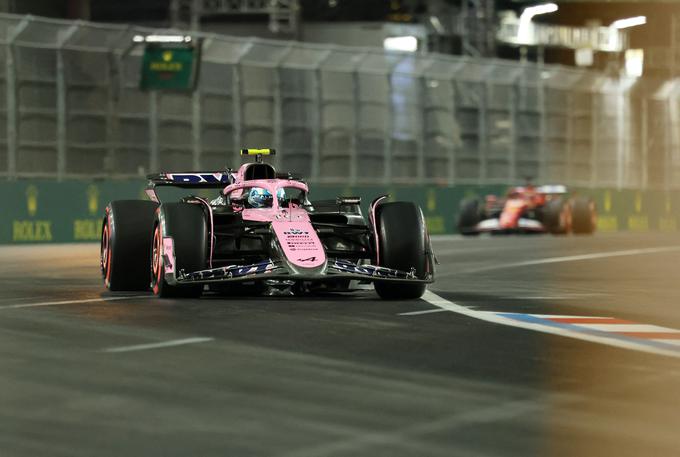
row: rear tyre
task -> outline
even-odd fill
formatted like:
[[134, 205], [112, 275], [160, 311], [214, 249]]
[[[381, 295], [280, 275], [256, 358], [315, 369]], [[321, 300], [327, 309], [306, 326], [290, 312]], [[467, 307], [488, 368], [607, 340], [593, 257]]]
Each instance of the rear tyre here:
[[[395, 202], [379, 205], [376, 211], [376, 222], [378, 233], [378, 265], [407, 272], [414, 268], [418, 278], [424, 278], [428, 268], [427, 248], [428, 249], [427, 233], [423, 215], [419, 207], [409, 202]], [[384, 299], [413, 299], [421, 297], [425, 291], [426, 285], [422, 283], [406, 283], [383, 281], [375, 281], [374, 286], [379, 296]]]
[[197, 298], [201, 296], [203, 289], [203, 285], [188, 285], [174, 286], [169, 284], [165, 279], [165, 256], [163, 244], [163, 237], [172, 237], [175, 257], [175, 272], [178, 273], [182, 270], [189, 272], [205, 269], [207, 264], [208, 229], [202, 207], [196, 204], [182, 203], [167, 203], [158, 209], [153, 234], [153, 241], [150, 250], [151, 255], [150, 266], [151, 286], [154, 294], [162, 298], [172, 298], [176, 297]]
[[548, 232], [555, 235], [566, 234], [572, 231], [572, 216], [571, 207], [568, 202], [560, 198], [549, 200], [543, 209], [543, 222]]
[[151, 236], [157, 204], [151, 201], [135, 200], [112, 201], [106, 208], [106, 214], [102, 222], [102, 230], [100, 248], [100, 264], [105, 286], [112, 291], [145, 291], [149, 289], [150, 259]]
[[483, 219], [482, 214], [482, 209], [480, 205], [480, 201], [477, 199], [470, 200], [462, 200], [461, 207], [458, 223], [458, 228], [460, 233], [465, 236], [478, 236], [479, 232], [476, 227], [479, 222]]
[[578, 197], [572, 200], [573, 226], [573, 230], [575, 234], [592, 234], [595, 232], [597, 223], [597, 214], [595, 204], [592, 200], [586, 197]]

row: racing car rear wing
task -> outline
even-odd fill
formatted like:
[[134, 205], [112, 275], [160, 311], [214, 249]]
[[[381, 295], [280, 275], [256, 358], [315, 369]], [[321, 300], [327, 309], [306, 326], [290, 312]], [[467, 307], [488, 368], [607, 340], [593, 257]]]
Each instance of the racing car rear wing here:
[[147, 176], [148, 181], [148, 188], [153, 188], [159, 186], [169, 186], [185, 188], [223, 188], [234, 183], [233, 170], [229, 169], [225, 171], [213, 172], [188, 172], [166, 173], [152, 174]]
[[156, 190], [157, 187], [170, 187], [183, 188], [206, 189], [222, 189], [234, 183], [235, 181], [232, 170], [228, 169], [229, 170], [217, 172], [190, 172], [168, 173], [162, 173], [147, 175], [148, 183], [145, 192], [149, 199], [158, 203], [160, 200]]
[[566, 186], [562, 185], [543, 185], [538, 187], [537, 186], [536, 190], [538, 193], [547, 194], [566, 194], [567, 190]]

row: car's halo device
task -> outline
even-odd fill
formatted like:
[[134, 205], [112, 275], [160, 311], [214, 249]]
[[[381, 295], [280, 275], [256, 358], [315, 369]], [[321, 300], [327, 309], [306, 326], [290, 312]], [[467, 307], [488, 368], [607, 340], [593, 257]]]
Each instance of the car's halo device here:
[[[410, 202], [388, 202], [384, 195], [369, 204], [369, 217], [363, 218], [360, 197], [342, 196], [332, 200], [310, 201], [308, 184], [289, 173], [277, 173], [273, 166], [262, 162], [263, 156], [275, 155], [274, 149], [242, 149], [240, 155], [255, 156], [257, 161], [243, 164], [238, 170], [158, 173], [150, 176], [146, 193], [152, 201], [131, 200], [110, 202], [102, 222], [101, 267], [106, 286], [112, 290], [142, 290], [150, 288], [161, 297], [201, 295], [205, 289], [226, 293], [242, 286], [287, 287], [294, 293], [337, 291], [342, 292], [359, 289], [361, 284], [373, 283], [377, 293], [384, 299], [413, 299], [423, 295], [427, 284], [434, 281], [435, 259], [421, 208]], [[179, 202], [162, 201], [157, 192], [158, 187], [213, 190], [216, 198], [210, 199], [195, 195], [184, 196]]]

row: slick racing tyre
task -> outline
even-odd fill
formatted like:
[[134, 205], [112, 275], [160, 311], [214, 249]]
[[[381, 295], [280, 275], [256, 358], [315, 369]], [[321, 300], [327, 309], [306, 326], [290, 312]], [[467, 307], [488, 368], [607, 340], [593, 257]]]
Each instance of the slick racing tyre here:
[[[378, 234], [378, 265], [407, 272], [415, 268], [417, 278], [424, 278], [428, 267], [427, 251], [429, 243], [423, 215], [419, 207], [409, 202], [394, 202], [380, 205], [376, 210], [376, 222]], [[375, 281], [374, 286], [379, 296], [384, 299], [412, 299], [421, 297], [425, 291], [426, 285], [422, 283], [405, 283], [385, 281]]]
[[573, 230], [575, 234], [592, 234], [595, 232], [597, 223], [597, 214], [595, 204], [592, 200], [586, 197], [578, 197], [573, 199], [572, 203], [573, 223]]
[[472, 199], [470, 200], [463, 200], [460, 207], [460, 213], [458, 221], [458, 228], [460, 233], [465, 236], [477, 236], [479, 233], [476, 228], [477, 224], [483, 219], [482, 210], [480, 206], [480, 201], [477, 199]]
[[189, 272], [201, 270], [207, 268], [207, 252], [209, 240], [208, 230], [203, 210], [200, 205], [187, 203], [165, 203], [156, 211], [156, 219], [153, 228], [153, 239], [150, 249], [150, 269], [151, 287], [155, 295], [164, 298], [180, 297], [197, 298], [202, 294], [203, 285], [188, 285], [174, 286], [167, 283], [165, 279], [165, 255], [163, 243], [163, 237], [171, 237], [173, 241], [176, 275], [182, 270]]
[[569, 234], [572, 230], [572, 216], [571, 205], [566, 201], [560, 198], [556, 198], [548, 201], [543, 209], [543, 222], [548, 232], [558, 235], [561, 234]]
[[102, 223], [100, 258], [101, 271], [106, 287], [112, 291], [145, 291], [149, 289], [151, 234], [153, 226], [157, 204], [153, 202], [140, 200], [121, 200], [111, 202], [106, 208], [106, 213]]

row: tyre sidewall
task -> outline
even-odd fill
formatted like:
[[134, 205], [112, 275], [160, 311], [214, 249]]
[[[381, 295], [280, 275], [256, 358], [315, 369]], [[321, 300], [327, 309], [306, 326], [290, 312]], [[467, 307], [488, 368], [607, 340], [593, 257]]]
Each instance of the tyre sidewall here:
[[[395, 202], [381, 204], [376, 211], [376, 219], [378, 234], [378, 265], [407, 272], [414, 268], [417, 279], [424, 279], [429, 271], [429, 266], [427, 253], [428, 247], [428, 237], [425, 222], [421, 209], [413, 203], [407, 202]], [[425, 283], [407, 283], [384, 281], [375, 281], [376, 292], [383, 298], [393, 299], [404, 298], [408, 299], [420, 297], [425, 291]]]

